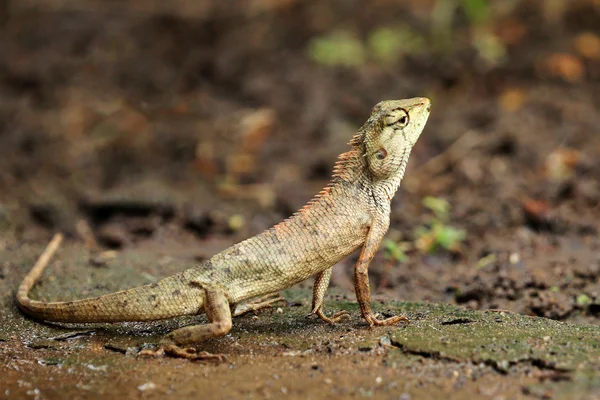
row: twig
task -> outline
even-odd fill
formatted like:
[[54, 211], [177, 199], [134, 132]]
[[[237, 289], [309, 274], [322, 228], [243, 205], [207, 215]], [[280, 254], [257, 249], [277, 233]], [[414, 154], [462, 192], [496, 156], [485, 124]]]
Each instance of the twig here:
[[97, 241], [89, 225], [86, 220], [82, 219], [77, 222], [76, 226], [76, 230], [79, 235], [84, 241], [84, 245], [88, 250], [93, 251], [98, 250], [99, 246]]
[[470, 130], [462, 135], [457, 139], [444, 151], [423, 164], [414, 172], [405, 178], [402, 187], [410, 192], [415, 192], [424, 175], [428, 175], [428, 181], [430, 181], [434, 175], [437, 175], [445, 169], [447, 165], [465, 157], [467, 153], [480, 144], [483, 140], [478, 131]]

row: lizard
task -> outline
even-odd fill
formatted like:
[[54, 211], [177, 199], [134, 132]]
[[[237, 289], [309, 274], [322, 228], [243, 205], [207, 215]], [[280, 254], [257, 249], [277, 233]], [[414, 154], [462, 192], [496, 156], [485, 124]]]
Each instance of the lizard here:
[[215, 355], [197, 353], [190, 346], [211, 338], [225, 335], [232, 329], [232, 310], [241, 302], [288, 288], [315, 275], [313, 291], [312, 312], [325, 322], [334, 324], [350, 315], [346, 310], [329, 316], [325, 315], [323, 303], [334, 265], [361, 247], [354, 269], [354, 286], [361, 315], [370, 326], [385, 326], [408, 321], [405, 316], [393, 316], [381, 319], [371, 309], [368, 267], [390, 225], [391, 201], [402, 180], [411, 151], [424, 128], [431, 110], [431, 101], [425, 97], [408, 99], [382, 101], [375, 105], [369, 118], [349, 142], [350, 150], [338, 156], [330, 183], [302, 208], [287, 219], [257, 235], [236, 244], [191, 268], [154, 283], [92, 298], [59, 302], [47, 302], [30, 299], [29, 293], [40, 277], [60, 243], [61, 235], [57, 235], [19, 286], [16, 297], [17, 303], [23, 312], [37, 319], [53, 322], [86, 323], [160, 320], [185, 315], [207, 314], [208, 323], [183, 327], [166, 334], [160, 342], [160, 352], [188, 358], [209, 358]]

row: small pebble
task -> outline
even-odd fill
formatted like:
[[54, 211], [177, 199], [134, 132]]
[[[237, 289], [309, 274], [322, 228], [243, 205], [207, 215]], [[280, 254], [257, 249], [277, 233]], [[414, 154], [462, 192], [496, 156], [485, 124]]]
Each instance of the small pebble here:
[[138, 390], [143, 391], [152, 390], [156, 389], [156, 384], [155, 384], [152, 382], [147, 382], [137, 387]]
[[519, 263], [520, 259], [520, 255], [517, 253], [511, 253], [509, 257], [509, 260], [511, 264], [515, 264]]

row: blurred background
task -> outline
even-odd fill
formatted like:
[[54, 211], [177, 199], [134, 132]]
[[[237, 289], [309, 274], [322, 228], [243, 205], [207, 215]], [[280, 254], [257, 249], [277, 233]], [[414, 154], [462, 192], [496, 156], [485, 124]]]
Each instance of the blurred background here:
[[[400, 193], [394, 198], [391, 229], [371, 269], [373, 291], [382, 298], [453, 302], [475, 308], [499, 308], [558, 319], [600, 321], [600, 185], [600, 1], [596, 0], [340, 0], [305, 2], [295, 0], [193, 1], [0, 0], [0, 250], [29, 242], [44, 243], [57, 229], [84, 243], [91, 251], [147, 246], [194, 263], [291, 215], [328, 182], [335, 159], [378, 101], [425, 95], [433, 100], [432, 116], [412, 155]], [[352, 257], [335, 270], [333, 285], [343, 294], [352, 294]]]

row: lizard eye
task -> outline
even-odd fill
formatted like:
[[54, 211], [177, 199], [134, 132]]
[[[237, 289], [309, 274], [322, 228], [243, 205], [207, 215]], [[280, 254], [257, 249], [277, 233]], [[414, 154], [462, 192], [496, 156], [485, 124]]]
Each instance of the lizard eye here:
[[386, 126], [390, 126], [395, 125], [402, 128], [408, 125], [409, 121], [409, 114], [403, 109], [399, 108], [390, 112], [386, 117], [385, 122]]
[[378, 150], [376, 154], [377, 159], [382, 160], [387, 156], [387, 151], [384, 149], [382, 148]]

